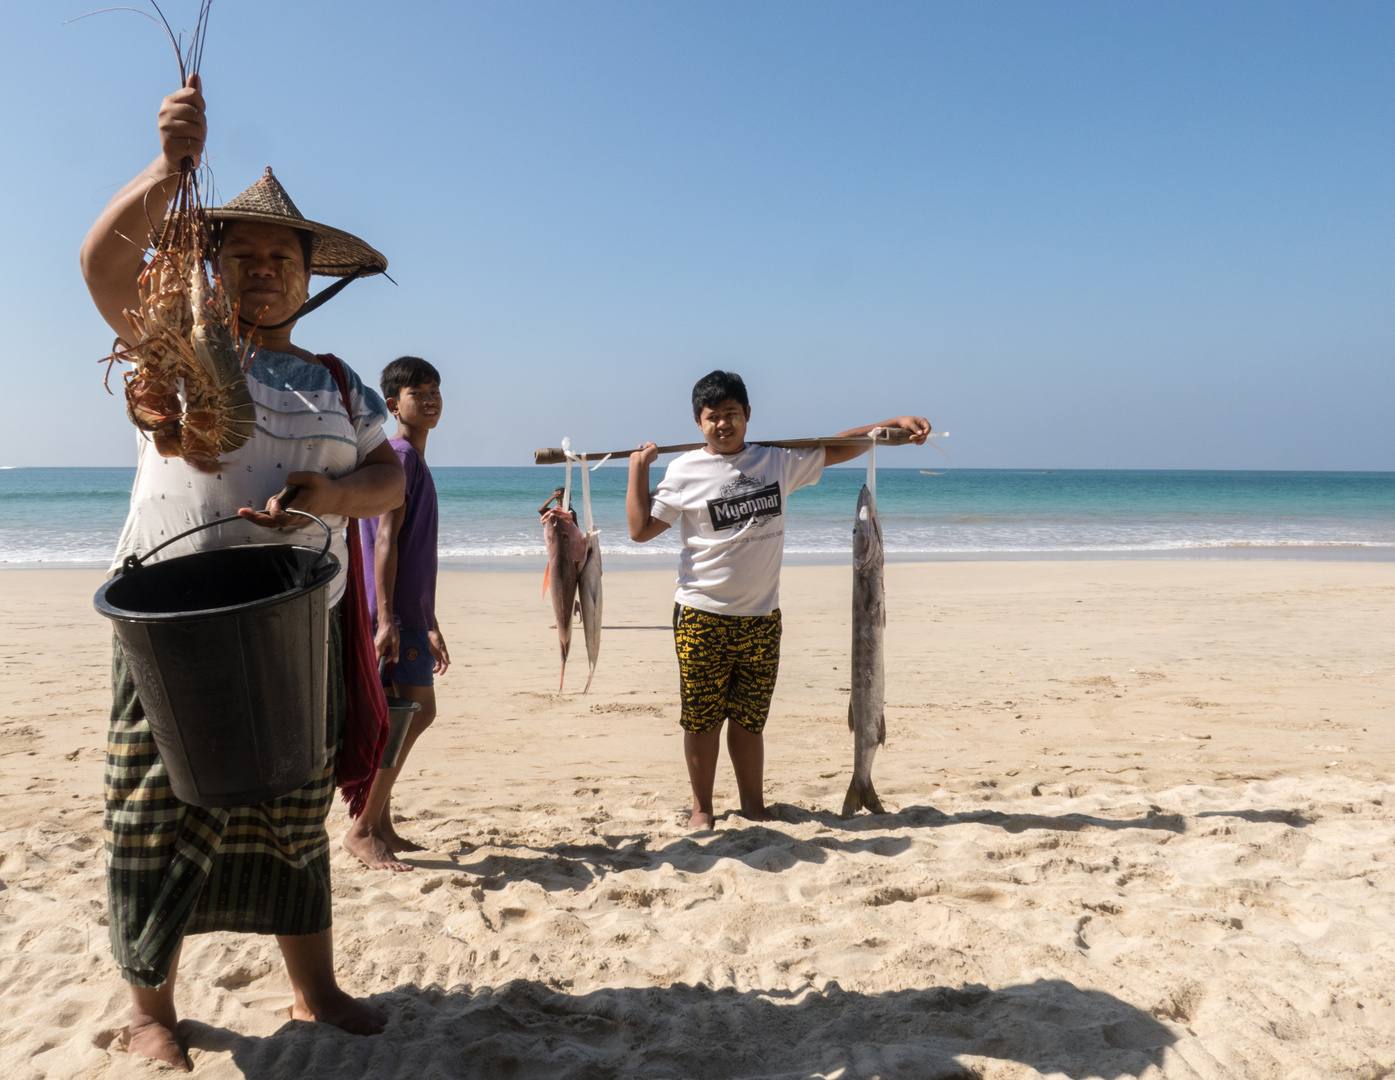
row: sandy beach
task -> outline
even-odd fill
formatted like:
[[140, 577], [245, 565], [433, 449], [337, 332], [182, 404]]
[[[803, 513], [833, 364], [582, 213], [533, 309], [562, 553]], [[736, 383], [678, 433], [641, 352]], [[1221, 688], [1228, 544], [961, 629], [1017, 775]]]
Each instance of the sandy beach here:
[[[688, 833], [671, 632], [671, 570], [607, 574], [601, 664], [587, 696], [580, 642], [559, 695], [555, 630], [533, 575], [498, 573], [443, 574], [439, 611], [456, 663], [438, 687], [442, 717], [420, 743], [398, 787], [399, 830], [427, 845], [410, 874], [369, 871], [335, 847], [335, 935], [341, 983], [391, 1014], [386, 1033], [366, 1039], [286, 1019], [290, 990], [272, 939], [214, 933], [186, 942], [178, 999], [196, 1076], [212, 1078], [578, 1077], [1024, 1078], [1028, 1077], [1381, 1078], [1395, 1065], [1395, 562], [1220, 561], [899, 563], [888, 566], [888, 740], [873, 771], [888, 815], [838, 818], [853, 759], [846, 715], [850, 572], [838, 567], [785, 569], [783, 668], [767, 735], [767, 794], [780, 820], [759, 826], [726, 814], [712, 833]], [[11, 1079], [151, 1077], [158, 1069], [129, 1059], [121, 1038], [128, 998], [107, 949], [101, 820], [110, 629], [91, 609], [98, 571], [0, 572], [0, 1062]], [[716, 787], [719, 815], [735, 802], [725, 756]], [[336, 838], [348, 823], [340, 806], [329, 821]]]

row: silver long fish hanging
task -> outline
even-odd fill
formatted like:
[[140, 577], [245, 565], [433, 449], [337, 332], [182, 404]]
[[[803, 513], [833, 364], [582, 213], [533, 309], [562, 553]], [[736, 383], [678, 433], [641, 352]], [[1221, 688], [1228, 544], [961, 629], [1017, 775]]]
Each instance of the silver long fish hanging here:
[[868, 457], [867, 480], [859, 494], [853, 531], [853, 582], [851, 672], [848, 723], [854, 735], [854, 771], [841, 812], [847, 818], [864, 808], [878, 814], [886, 813], [872, 784], [871, 771], [877, 749], [885, 743], [884, 697], [885, 693], [884, 655], [885, 607], [883, 535], [876, 509], [875, 444], [881, 428], [868, 433], [873, 442]]

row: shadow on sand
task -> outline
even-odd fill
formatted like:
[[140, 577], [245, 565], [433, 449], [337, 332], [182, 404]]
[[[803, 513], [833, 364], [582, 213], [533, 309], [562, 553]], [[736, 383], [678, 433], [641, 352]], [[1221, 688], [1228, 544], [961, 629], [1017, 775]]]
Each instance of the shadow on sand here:
[[1233, 817], [1252, 823], [1280, 823], [1295, 828], [1304, 828], [1313, 823], [1314, 819], [1307, 817], [1295, 810], [1289, 809], [1278, 809], [1274, 810], [1234, 810], [1202, 811], [1195, 815], [1198, 819], [1218, 817]]
[[[820, 824], [824, 831], [806, 840], [760, 824], [695, 833], [651, 850], [646, 832], [606, 834], [599, 843], [560, 843], [546, 846], [516, 845], [520, 854], [500, 854], [496, 849], [516, 846], [504, 841], [488, 853], [478, 854], [467, 848], [448, 858], [406, 855], [402, 858], [422, 870], [475, 875], [484, 889], [501, 887], [509, 881], [529, 880], [548, 890], [585, 888], [586, 884], [609, 873], [658, 867], [667, 861], [689, 873], [703, 873], [721, 859], [737, 859], [763, 871], [777, 873], [801, 863], [823, 864], [830, 851], [894, 856], [903, 853], [914, 841], [907, 835], [887, 835], [902, 829], [938, 829], [967, 824], [995, 826], [1012, 835], [1034, 830], [1066, 832], [1139, 829], [1186, 833], [1187, 818], [1152, 807], [1143, 818], [1111, 818], [1087, 814], [1045, 815], [987, 810], [947, 814], [928, 806], [910, 806], [896, 813], [844, 819], [830, 811], [811, 811], [786, 804], [770, 808], [784, 824]], [[1196, 818], [1231, 817], [1258, 824], [1270, 823], [1302, 828], [1311, 822], [1293, 809], [1204, 811]]]
[[392, 1016], [385, 1033], [365, 1039], [319, 1025], [292, 1021], [267, 1038], [254, 1038], [188, 1021], [180, 1029], [192, 1049], [229, 1054], [248, 1080], [367, 1080], [484, 1077], [523, 1080], [607, 1080], [632, 1077], [791, 1080], [836, 1074], [843, 1080], [880, 1076], [884, 1080], [940, 1080], [978, 1078], [973, 1058], [1017, 1062], [1075, 1079], [1135, 1076], [1160, 1060], [1174, 1036], [1160, 1021], [1115, 997], [1056, 979], [992, 990], [974, 986], [867, 994], [843, 992], [837, 985], [799, 992], [715, 990], [678, 984], [665, 988], [610, 988], [574, 995], [520, 979], [497, 987], [402, 987], [373, 999]]
[[514, 845], [505, 840], [491, 845], [492, 850], [477, 854], [468, 847], [449, 857], [405, 855], [401, 858], [422, 870], [474, 875], [484, 889], [501, 887], [509, 881], [530, 880], [547, 890], [578, 889], [606, 874], [657, 867], [667, 862], [689, 873], [704, 873], [722, 859], [736, 859], [765, 872], [778, 873], [801, 863], [822, 864], [831, 852], [866, 853], [891, 857], [905, 852], [913, 843], [911, 836], [887, 834], [902, 829], [937, 829], [966, 824], [990, 825], [1012, 834], [1035, 830], [1074, 832], [1092, 828], [1109, 830], [1140, 829], [1186, 832], [1184, 817], [1152, 810], [1143, 818], [1116, 819], [1083, 814], [1053, 816], [985, 810], [947, 815], [931, 807], [912, 806], [894, 814], [865, 815], [845, 820], [831, 811], [811, 811], [788, 805], [771, 807], [781, 822], [792, 824], [814, 823], [825, 828], [807, 840], [761, 824], [694, 833], [658, 848], [648, 847], [649, 835], [642, 832], [605, 835], [601, 841], [586, 844], [516, 845], [519, 854], [508, 853]]

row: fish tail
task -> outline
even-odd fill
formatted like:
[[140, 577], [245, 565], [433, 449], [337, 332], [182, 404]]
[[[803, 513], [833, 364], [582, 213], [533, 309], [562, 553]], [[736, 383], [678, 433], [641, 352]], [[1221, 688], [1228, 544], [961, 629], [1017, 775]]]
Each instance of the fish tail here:
[[865, 808], [875, 814], [886, 814], [869, 776], [861, 780], [855, 773], [846, 794], [841, 816], [845, 818], [852, 817], [861, 809]]
[[589, 690], [593, 677], [594, 677], [595, 665], [591, 664], [586, 683], [583, 690], [583, 695], [585, 695]]

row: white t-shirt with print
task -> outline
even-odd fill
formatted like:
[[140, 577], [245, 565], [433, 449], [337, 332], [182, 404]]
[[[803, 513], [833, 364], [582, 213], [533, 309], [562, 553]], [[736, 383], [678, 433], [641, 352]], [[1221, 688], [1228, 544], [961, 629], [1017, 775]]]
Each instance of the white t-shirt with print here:
[[[388, 415], [382, 399], [345, 365], [351, 401], [346, 409], [329, 369], [291, 355], [258, 349], [248, 371], [248, 388], [256, 407], [257, 426], [254, 435], [242, 448], [223, 456], [221, 471], [205, 474], [178, 458], [162, 457], [145, 434], [137, 433], [137, 469], [128, 516], [111, 566], [114, 572], [129, 554], [143, 555], [170, 537], [196, 525], [217, 519], [236, 518], [239, 507], [260, 508], [286, 484], [285, 477], [294, 471], [320, 471], [335, 479], [348, 475], [386, 438], [381, 428]], [[242, 544], [292, 543], [320, 547], [324, 532], [312, 524], [305, 530], [272, 530], [241, 520], [185, 538], [157, 554], [155, 560]], [[331, 549], [343, 568], [329, 587], [328, 603], [336, 604], [345, 592], [348, 557], [344, 534], [347, 518], [334, 515], [324, 518], [333, 533]]]
[[681, 520], [682, 547], [675, 600], [682, 605], [717, 614], [741, 616], [767, 616], [779, 606], [779, 579], [784, 547], [786, 498], [796, 489], [818, 483], [824, 463], [824, 450], [801, 451], [749, 445], [733, 455], [717, 455], [702, 449], [683, 454], [668, 465], [664, 477], [652, 495], [651, 516], [670, 525]]

